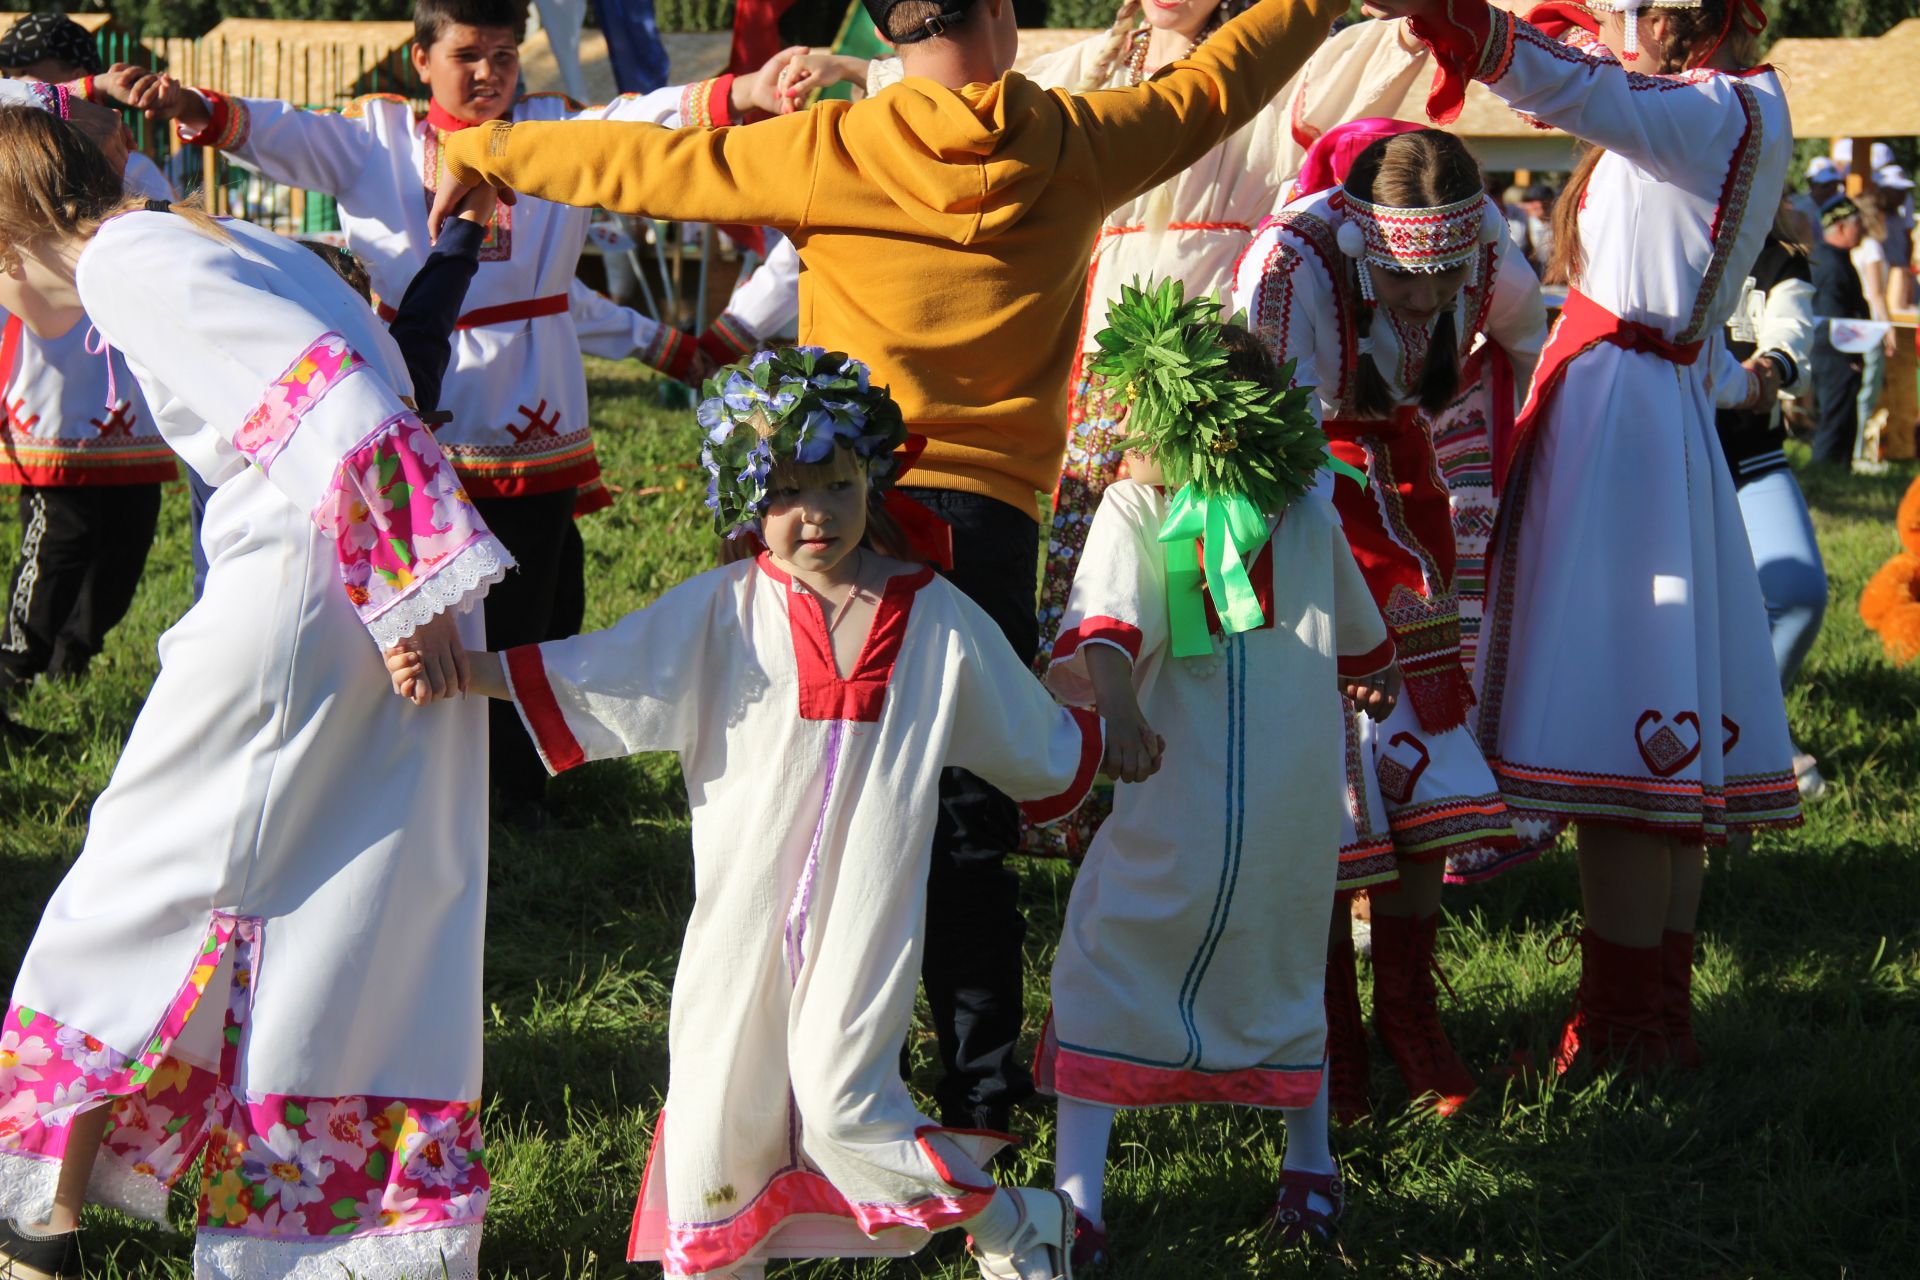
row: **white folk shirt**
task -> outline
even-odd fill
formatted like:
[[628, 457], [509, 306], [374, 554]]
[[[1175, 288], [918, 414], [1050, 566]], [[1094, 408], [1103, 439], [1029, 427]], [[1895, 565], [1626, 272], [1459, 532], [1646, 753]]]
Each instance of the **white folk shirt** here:
[[[84, 319], [61, 338], [37, 338], [20, 319], [0, 311], [0, 379], [4, 379], [4, 419], [0, 419], [0, 483], [46, 486], [141, 484], [171, 481], [179, 476], [173, 453], [161, 437], [138, 384], [117, 352], [98, 354], [87, 351], [92, 325]], [[172, 186], [151, 159], [137, 152], [130, 154], [124, 179], [128, 193], [170, 201], [176, 196]]]
[[1099, 720], [1055, 705], [983, 611], [927, 568], [890, 580], [855, 670], [840, 677], [819, 601], [764, 556], [699, 575], [607, 630], [507, 652], [511, 693], [550, 770], [646, 751], [677, 752], [691, 807], [696, 899], [678, 964], [671, 1015], [669, 1088], [635, 1222], [632, 1257], [664, 1261], [670, 1275], [723, 1272], [751, 1252], [774, 1257], [906, 1253], [982, 1208], [992, 1185], [963, 1165], [987, 1152], [941, 1132], [915, 1108], [897, 1069], [919, 982], [930, 850], [943, 766], [967, 767], [1047, 821], [1065, 815], [1086, 795], [1102, 753]]
[[[36, 1078], [9, 1072], [1, 1089], [0, 1211], [25, 1218], [51, 1202], [60, 1145], [45, 1132], [91, 1100], [126, 1096], [94, 1169], [91, 1198], [164, 1223], [169, 1187], [216, 1134], [193, 1273], [202, 1276], [474, 1276], [488, 1185], [480, 1150], [481, 970], [486, 878], [486, 711], [477, 699], [416, 707], [393, 694], [380, 649], [407, 622], [454, 610], [461, 643], [482, 644], [478, 601], [511, 563], [402, 399], [410, 386], [399, 350], [362, 299], [301, 245], [240, 221], [215, 238], [173, 213], [136, 211], [107, 222], [79, 257], [78, 292], [94, 322], [139, 378], [165, 440], [216, 487], [202, 529], [210, 563], [203, 596], [159, 641], [160, 672], [89, 823], [87, 844], [50, 902], [24, 960], [0, 1040], [37, 1058]], [[368, 618], [372, 585], [349, 571], [377, 543], [404, 594]], [[42, 1120], [21, 1125], [20, 1100], [58, 1085]]]
[[[523, 196], [496, 212], [464, 303], [467, 326], [457, 329], [440, 405], [453, 419], [434, 433], [475, 497], [514, 497], [589, 485], [597, 478], [581, 358], [582, 348], [610, 359], [635, 355], [657, 368], [676, 368], [684, 336], [633, 311], [597, 309], [590, 330], [578, 323], [569, 299], [592, 211]], [[407, 100], [386, 94], [361, 97], [342, 112], [303, 110], [276, 100], [231, 98], [203, 91], [214, 117], [205, 131], [184, 140], [216, 146], [274, 181], [334, 196], [350, 247], [366, 268], [377, 296], [397, 302], [431, 250], [426, 220], [439, 177], [443, 128], [415, 114]], [[725, 121], [725, 81], [707, 81], [584, 109], [554, 94], [529, 95], [515, 103], [511, 120], [607, 119], [671, 124]], [[549, 309], [546, 313], [477, 324], [494, 308]]]

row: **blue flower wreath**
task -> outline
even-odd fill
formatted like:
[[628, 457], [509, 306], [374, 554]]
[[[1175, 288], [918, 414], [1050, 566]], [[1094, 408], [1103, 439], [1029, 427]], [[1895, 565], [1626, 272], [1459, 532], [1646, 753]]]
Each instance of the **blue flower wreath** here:
[[717, 533], [730, 538], [755, 530], [767, 507], [767, 482], [775, 460], [786, 459], [809, 465], [827, 462], [835, 447], [847, 447], [868, 464], [869, 481], [877, 491], [892, 480], [896, 467], [894, 452], [908, 438], [902, 415], [886, 389], [872, 386], [868, 366], [844, 354], [813, 347], [793, 347], [756, 353], [750, 359], [724, 367], [706, 381], [696, 419], [705, 435], [700, 457], [710, 476], [706, 502]]

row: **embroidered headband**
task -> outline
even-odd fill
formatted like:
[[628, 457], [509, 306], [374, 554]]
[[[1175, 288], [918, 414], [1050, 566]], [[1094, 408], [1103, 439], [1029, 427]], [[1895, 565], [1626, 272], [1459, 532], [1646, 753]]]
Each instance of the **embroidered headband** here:
[[1477, 194], [1452, 204], [1428, 208], [1401, 208], [1377, 204], [1359, 198], [1342, 188], [1334, 201], [1343, 216], [1335, 236], [1342, 252], [1358, 261], [1361, 293], [1368, 302], [1375, 300], [1370, 265], [1397, 272], [1438, 273], [1476, 262], [1482, 247], [1497, 243], [1504, 230], [1504, 219], [1484, 195]]
[[869, 367], [854, 358], [815, 347], [795, 347], [757, 353], [748, 360], [724, 367], [706, 382], [696, 417], [705, 434], [700, 460], [710, 475], [706, 505], [713, 515], [716, 532], [730, 538], [753, 531], [768, 506], [767, 481], [776, 460], [816, 465], [828, 461], [836, 447], [849, 448], [868, 465], [869, 482], [877, 489], [892, 481], [897, 466], [894, 453], [907, 439], [903, 417], [886, 389], [871, 386]]
[[[1694, 9], [1702, 7], [1702, 0], [1586, 0], [1587, 8], [1594, 11], [1622, 13], [1626, 18], [1624, 51], [1627, 57], [1634, 58], [1639, 54], [1638, 20], [1641, 10], [1649, 8]], [[1758, 0], [1726, 0], [1726, 13], [1719, 33], [1713, 44], [1695, 66], [1709, 62], [1733, 32], [1736, 22], [1742, 25], [1751, 33], [1757, 35], [1768, 27], [1768, 19]]]

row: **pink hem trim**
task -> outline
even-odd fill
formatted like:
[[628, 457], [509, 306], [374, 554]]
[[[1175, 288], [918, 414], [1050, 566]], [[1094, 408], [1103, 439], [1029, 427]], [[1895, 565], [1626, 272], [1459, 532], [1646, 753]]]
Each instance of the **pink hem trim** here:
[[1295, 1108], [1311, 1105], [1319, 1091], [1323, 1069], [1275, 1067], [1213, 1072], [1139, 1064], [1091, 1054], [1060, 1045], [1050, 1012], [1035, 1054], [1034, 1074], [1042, 1092], [1119, 1107], [1135, 1108], [1214, 1103], [1273, 1108]]

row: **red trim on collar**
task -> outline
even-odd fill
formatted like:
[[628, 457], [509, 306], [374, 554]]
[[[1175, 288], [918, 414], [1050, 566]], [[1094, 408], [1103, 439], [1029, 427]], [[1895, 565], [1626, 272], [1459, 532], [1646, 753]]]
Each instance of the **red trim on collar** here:
[[786, 603], [799, 682], [799, 712], [803, 719], [875, 723], [879, 721], [890, 679], [904, 641], [915, 595], [935, 576], [930, 567], [892, 577], [886, 584], [870, 630], [851, 675], [842, 678], [834, 661], [832, 644], [819, 601], [809, 592], [796, 588], [792, 577], [763, 552], [756, 561], [759, 569], [786, 592]]
[[[427, 122], [445, 134], [457, 132], [492, 121], [466, 121], [455, 116], [446, 110], [435, 100], [430, 100], [426, 117]], [[506, 119], [511, 113], [511, 105], [508, 110], [496, 119]]]
[[540, 756], [550, 773], [556, 774], [584, 763], [585, 757], [561, 710], [545, 672], [543, 660], [537, 643], [507, 649], [502, 657], [510, 691], [521, 710]]

